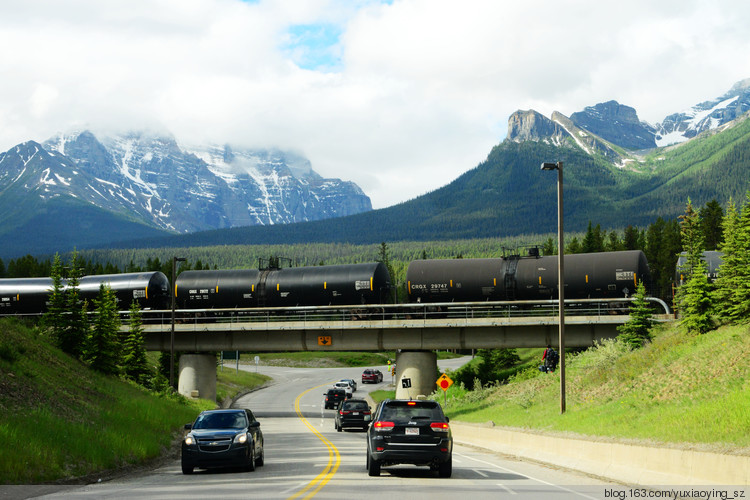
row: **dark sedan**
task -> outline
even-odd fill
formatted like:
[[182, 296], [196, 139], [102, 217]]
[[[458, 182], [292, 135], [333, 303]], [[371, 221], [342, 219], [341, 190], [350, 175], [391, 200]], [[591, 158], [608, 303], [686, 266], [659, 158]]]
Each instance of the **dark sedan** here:
[[358, 428], [366, 430], [370, 424], [371, 414], [371, 409], [366, 400], [360, 399], [350, 399], [340, 403], [335, 417], [334, 424], [336, 430], [340, 432], [345, 428]]
[[443, 413], [438, 402], [430, 400], [385, 400], [379, 405], [372, 423], [367, 432], [367, 468], [370, 476], [378, 476], [382, 466], [401, 464], [411, 464], [430, 467], [432, 471], [437, 471], [440, 477], [450, 477], [452, 473], [452, 449], [453, 441], [448, 419]]
[[181, 462], [183, 474], [191, 474], [195, 468], [211, 468], [240, 467], [252, 472], [258, 466], [262, 466], [264, 462], [263, 436], [258, 422], [250, 410], [242, 409], [224, 409], [220, 410], [210, 410], [201, 412], [193, 424], [186, 424], [185, 427], [189, 432], [182, 442]]

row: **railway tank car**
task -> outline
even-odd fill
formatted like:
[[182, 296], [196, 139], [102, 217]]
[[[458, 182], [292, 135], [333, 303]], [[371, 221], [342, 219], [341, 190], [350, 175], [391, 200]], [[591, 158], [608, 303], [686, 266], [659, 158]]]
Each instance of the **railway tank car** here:
[[[557, 299], [558, 257], [531, 255], [489, 259], [420, 260], [411, 262], [407, 270], [407, 291], [410, 302], [455, 302]], [[602, 298], [620, 298], [634, 294], [638, 280], [650, 288], [651, 282], [647, 259], [641, 250], [565, 255], [565, 299]]]
[[[85, 276], [80, 279], [78, 288], [81, 298], [91, 302], [97, 297], [101, 283], [108, 285], [116, 295], [119, 309], [128, 309], [133, 299], [144, 309], [163, 309], [168, 307], [169, 301], [169, 282], [166, 276], [160, 272], [144, 272], [118, 274]], [[43, 278], [24, 278], [4, 279], [0, 280], [0, 314], [32, 314], [41, 313], [47, 310], [50, 295], [53, 288], [53, 278], [45, 277]], [[67, 285], [67, 280], [63, 280], [63, 290]]]
[[271, 307], [374, 304], [387, 302], [390, 296], [391, 284], [390, 274], [383, 262], [357, 264], [279, 268], [259, 270], [223, 270], [185, 271], [179, 274], [175, 283], [176, 302], [180, 309]]

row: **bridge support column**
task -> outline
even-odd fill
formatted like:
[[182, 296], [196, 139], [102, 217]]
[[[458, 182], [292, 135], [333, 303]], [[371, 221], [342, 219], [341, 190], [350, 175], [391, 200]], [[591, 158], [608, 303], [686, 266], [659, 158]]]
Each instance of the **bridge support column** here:
[[187, 397], [193, 397], [197, 391], [198, 397], [215, 401], [216, 399], [216, 356], [213, 354], [182, 354], [179, 359], [179, 369], [178, 392]]
[[[437, 389], [436, 382], [438, 377], [437, 362], [437, 356], [435, 352], [429, 351], [399, 351], [396, 355], [396, 399], [416, 399], [419, 395], [428, 396]], [[406, 388], [403, 387], [403, 382], [406, 378], [412, 387]]]

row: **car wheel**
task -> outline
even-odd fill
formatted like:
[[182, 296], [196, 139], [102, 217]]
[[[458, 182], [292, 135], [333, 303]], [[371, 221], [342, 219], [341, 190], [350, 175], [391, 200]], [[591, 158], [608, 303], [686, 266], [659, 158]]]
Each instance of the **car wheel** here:
[[368, 475], [371, 476], [379, 476], [380, 474], [380, 465], [379, 461], [376, 460], [371, 458], [368, 453]]
[[443, 463], [439, 464], [438, 473], [440, 478], [447, 478], [451, 477], [452, 471], [452, 457], [449, 460]]
[[256, 458], [255, 463], [256, 466], [263, 466], [264, 464], [264, 448], [261, 448], [260, 456]]
[[186, 475], [189, 475], [193, 473], [194, 467], [188, 465], [183, 463], [182, 466], [182, 473]]
[[341, 425], [337, 425], [336, 428], [336, 429], [338, 432], [342, 432], [343, 431], [343, 427], [342, 429]]
[[248, 462], [246, 468], [248, 472], [251, 472], [255, 470], [256, 466], [254, 448], [254, 443], [252, 443], [249, 452], [249, 457]]

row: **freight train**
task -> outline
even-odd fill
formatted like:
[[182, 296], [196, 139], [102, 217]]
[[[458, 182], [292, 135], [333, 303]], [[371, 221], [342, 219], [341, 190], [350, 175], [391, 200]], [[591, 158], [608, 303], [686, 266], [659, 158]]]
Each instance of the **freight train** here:
[[[128, 309], [133, 301], [137, 302], [142, 309], [162, 309], [169, 306], [169, 280], [162, 272], [143, 272], [141, 273], [129, 273], [85, 276], [80, 279], [78, 288], [81, 299], [92, 303], [97, 296], [102, 284], [109, 286], [114, 293], [120, 309]], [[30, 278], [0, 279], [0, 315], [11, 314], [32, 314], [46, 311], [53, 286], [53, 278]], [[68, 286], [67, 280], [62, 280], [63, 290]]]
[[[381, 263], [263, 269], [183, 271], [174, 282], [175, 305], [180, 309], [204, 309], [379, 304], [393, 302], [393, 287], [387, 267]], [[553, 299], [557, 297], [557, 256], [539, 256], [537, 251], [528, 255], [486, 259], [419, 260], [411, 262], [407, 270], [407, 296], [409, 302], [463, 302]], [[650, 287], [650, 275], [645, 255], [640, 251], [613, 252], [565, 255], [565, 297], [570, 299], [593, 298], [618, 298], [631, 296], [640, 280]], [[127, 309], [134, 299], [144, 309], [167, 309], [170, 305], [170, 284], [162, 272], [85, 276], [80, 285], [81, 297], [92, 301], [103, 282], [115, 291], [121, 309]], [[51, 278], [0, 279], [0, 314], [38, 313], [45, 311], [52, 284]]]

